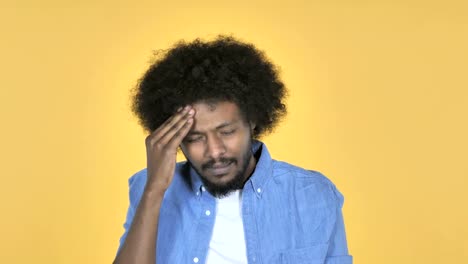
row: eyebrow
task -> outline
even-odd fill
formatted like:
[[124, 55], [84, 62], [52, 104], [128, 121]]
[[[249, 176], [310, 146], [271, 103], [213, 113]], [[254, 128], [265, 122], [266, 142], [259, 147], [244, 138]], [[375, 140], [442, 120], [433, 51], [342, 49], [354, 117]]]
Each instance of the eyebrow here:
[[[215, 130], [218, 130], [226, 127], [229, 126], [233, 125], [236, 122], [225, 122], [221, 124], [216, 127], [215, 126]], [[194, 130], [188, 132], [188, 135], [199, 134], [203, 134], [203, 132]]]

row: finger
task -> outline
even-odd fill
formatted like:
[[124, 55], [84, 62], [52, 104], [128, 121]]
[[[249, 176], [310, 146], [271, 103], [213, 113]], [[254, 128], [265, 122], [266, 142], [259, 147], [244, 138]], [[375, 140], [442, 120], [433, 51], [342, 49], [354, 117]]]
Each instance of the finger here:
[[[171, 141], [173, 137], [179, 133], [181, 133], [179, 131], [181, 130], [188, 121], [188, 120], [193, 119], [194, 113], [195, 115], [195, 110], [193, 109], [191, 109], [187, 114], [169, 129], [166, 133], [159, 141], [162, 145], [166, 145], [169, 141]], [[190, 121], [193, 122], [193, 121], [194, 120]]]
[[181, 143], [190, 130], [193, 124], [194, 119], [192, 118], [194, 117], [190, 117], [181, 128], [181, 129], [176, 132], [168, 143], [168, 145], [172, 148], [177, 148]]
[[191, 107], [190, 106], [186, 106], [186, 107], [177, 112], [169, 118], [161, 125], [154, 131], [151, 133], [150, 137], [152, 140], [150, 141], [159, 141], [159, 138], [161, 138], [175, 125], [187, 114]]
[[161, 129], [162, 128], [171, 122], [177, 115], [178, 114], [184, 110], [184, 109], [185, 108], [181, 107], [177, 109], [175, 113], [174, 113], [162, 123], [159, 127], [155, 129], [152, 133], [155, 133], [156, 131], [160, 131]]
[[188, 106], [185, 107], [177, 109], [177, 111], [168, 118], [166, 119], [164, 123], [161, 124], [158, 128], [154, 130], [152, 134], [156, 135], [156, 134], [167, 126], [171, 124], [170, 123], [175, 121], [176, 118], [184, 115], [188, 110], [187, 108]]

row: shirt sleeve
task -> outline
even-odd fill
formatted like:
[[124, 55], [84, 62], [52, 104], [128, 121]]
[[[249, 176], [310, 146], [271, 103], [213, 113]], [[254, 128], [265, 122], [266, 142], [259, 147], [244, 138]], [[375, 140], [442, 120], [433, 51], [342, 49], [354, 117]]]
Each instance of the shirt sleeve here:
[[144, 170], [139, 172], [134, 175], [128, 180], [129, 188], [129, 205], [126, 216], [126, 219], [123, 226], [124, 228], [124, 232], [119, 241], [119, 246], [117, 251], [117, 255], [119, 253], [124, 243], [133, 220], [136, 210], [141, 199], [144, 187], [146, 183], [146, 171]]
[[344, 198], [342, 194], [333, 186], [332, 188], [336, 198], [337, 203], [336, 210], [336, 220], [334, 228], [330, 238], [328, 251], [326, 259], [325, 264], [352, 264], [353, 260], [352, 256], [348, 252], [347, 242], [344, 221], [342, 211], [342, 207], [344, 202]]

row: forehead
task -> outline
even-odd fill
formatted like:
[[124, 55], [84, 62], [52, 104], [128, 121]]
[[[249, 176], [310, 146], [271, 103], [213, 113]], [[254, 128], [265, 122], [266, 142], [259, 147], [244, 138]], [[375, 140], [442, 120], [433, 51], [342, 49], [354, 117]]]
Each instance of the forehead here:
[[235, 103], [227, 101], [223, 101], [221, 102], [212, 103], [210, 102], [199, 102], [192, 105], [195, 110], [194, 123], [192, 130], [201, 131], [214, 129], [219, 125], [225, 123], [234, 123], [242, 120], [239, 108]]

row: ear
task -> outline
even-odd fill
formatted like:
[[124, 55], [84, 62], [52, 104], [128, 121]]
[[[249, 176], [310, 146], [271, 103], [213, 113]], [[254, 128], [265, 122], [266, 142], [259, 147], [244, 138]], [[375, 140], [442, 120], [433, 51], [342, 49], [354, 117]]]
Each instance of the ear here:
[[253, 134], [254, 129], [256, 128], [256, 124], [252, 122], [250, 122], [249, 126], [250, 124], [250, 129]]

